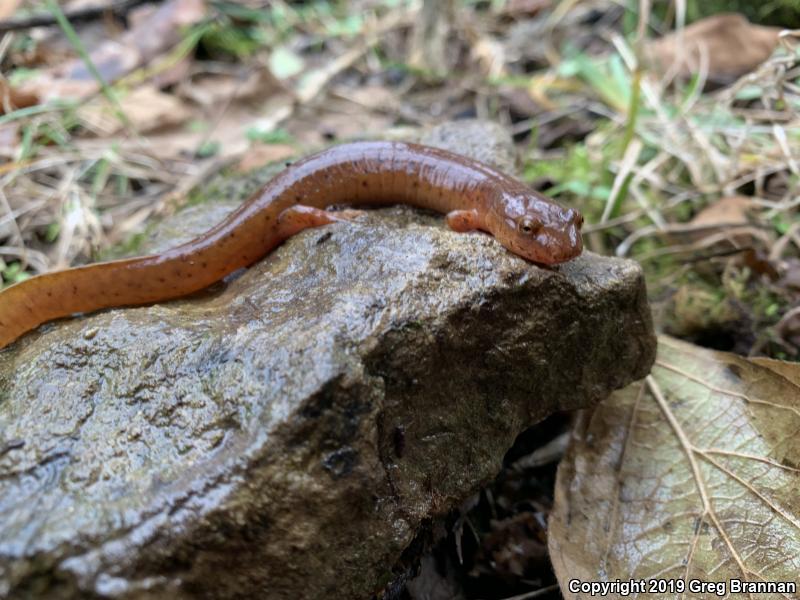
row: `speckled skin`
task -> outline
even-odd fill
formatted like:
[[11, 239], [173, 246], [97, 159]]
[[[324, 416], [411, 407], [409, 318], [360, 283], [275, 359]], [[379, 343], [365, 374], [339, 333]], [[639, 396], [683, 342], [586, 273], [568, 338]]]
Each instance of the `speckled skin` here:
[[301, 230], [354, 217], [354, 211], [328, 212], [324, 208], [336, 204], [408, 204], [446, 213], [448, 225], [456, 231], [485, 230], [513, 252], [539, 264], [557, 264], [578, 256], [582, 250], [580, 230], [583, 220], [577, 210], [565, 209], [512, 178], [488, 166], [447, 151], [414, 144], [378, 141], [347, 144], [330, 148], [293, 164], [274, 178], [222, 222], [194, 240], [160, 254], [95, 264], [37, 276], [0, 292], [0, 348], [5, 347], [26, 332], [50, 320], [109, 307], [140, 305], [177, 298], [201, 290], [236, 270], [253, 264], [290, 236]]

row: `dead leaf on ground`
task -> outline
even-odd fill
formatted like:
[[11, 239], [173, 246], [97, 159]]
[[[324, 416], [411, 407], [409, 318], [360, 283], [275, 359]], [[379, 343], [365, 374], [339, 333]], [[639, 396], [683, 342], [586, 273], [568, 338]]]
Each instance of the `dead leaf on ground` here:
[[[119, 101], [119, 107], [136, 132], [144, 133], [178, 125], [187, 121], [192, 115], [192, 111], [177, 97], [160, 91], [153, 86], [145, 84], [133, 90]], [[101, 136], [110, 136], [122, 130], [125, 126], [116, 113], [116, 107], [112, 107], [104, 98], [96, 98], [78, 110], [78, 117], [85, 126]]]
[[296, 155], [297, 151], [293, 146], [286, 144], [253, 144], [248, 150], [241, 160], [236, 164], [235, 168], [238, 172], [245, 173], [274, 162], [290, 158]]
[[800, 387], [800, 368], [798, 368], [798, 363], [762, 357], [755, 357], [749, 360], [755, 363], [771, 370], [777, 374], [787, 379], [796, 386]]
[[681, 78], [688, 78], [700, 71], [703, 65], [707, 65], [708, 80], [715, 83], [728, 83], [752, 71], [771, 56], [778, 44], [780, 28], [751, 24], [742, 14], [726, 13], [711, 16], [689, 25], [682, 33], [674, 32], [650, 43], [646, 49], [647, 57], [659, 73], [673, 72]]
[[0, 19], [4, 20], [13, 15], [21, 3], [21, 0], [4, 0], [0, 5]]
[[536, 15], [543, 10], [550, 7], [554, 0], [509, 0], [501, 7], [501, 14], [505, 14], [513, 16], [523, 17], [531, 17]]
[[[264, 108], [252, 107], [240, 103], [234, 102], [218, 114], [204, 117], [181, 126], [161, 129], [150, 133], [138, 141], [142, 147], [147, 149], [149, 155], [164, 160], [193, 161], [200, 154], [221, 159], [230, 159], [247, 151], [250, 144], [248, 133], [256, 128], [267, 132], [273, 128], [274, 112], [268, 106]], [[75, 140], [74, 144], [76, 148], [86, 151], [119, 143], [126, 143], [124, 138], [107, 137], [109, 138]]]
[[[606, 581], [654, 578], [711, 581], [792, 582], [800, 585], [800, 468], [800, 385], [800, 365], [781, 364], [780, 369], [731, 354], [708, 350], [664, 336], [659, 338], [659, 354], [651, 376], [620, 391], [583, 417], [574, 430], [571, 446], [559, 468], [549, 535], [549, 550], [565, 598], [585, 598], [569, 590], [568, 580]], [[638, 598], [717, 598], [716, 594], [689, 593], [688, 587], [685, 594], [638, 594]], [[797, 598], [796, 593], [759, 593], [742, 596], [762, 599]]]
[[[286, 115], [287, 107], [291, 106], [291, 98], [265, 69], [249, 69], [225, 74], [203, 74], [182, 83], [177, 93], [169, 94], [160, 91], [153, 85], [144, 84], [120, 99], [121, 108], [137, 132], [150, 134], [140, 142], [148, 148], [151, 155], [166, 160], [191, 160], [198, 154], [227, 159], [246, 151], [250, 143], [248, 135], [251, 131], [271, 131], [276, 123]], [[102, 98], [98, 98], [79, 111], [79, 116], [87, 126], [101, 136], [111, 136], [121, 133], [123, 126], [114, 109]], [[81, 147], [94, 146], [91, 140], [80, 140], [75, 143]], [[109, 138], [105, 143], [113, 143]]]
[[278, 93], [287, 93], [286, 88], [266, 69], [257, 69], [247, 68], [225, 73], [203, 73], [192, 77], [184, 81], [178, 88], [178, 94], [204, 107], [218, 107], [233, 100], [241, 100], [256, 99], [261, 102]]
[[14, 156], [19, 138], [19, 124], [16, 122], [11, 122], [0, 126], [0, 158], [10, 159]]
[[754, 202], [752, 198], [744, 196], [730, 196], [721, 198], [701, 210], [691, 221], [692, 224], [697, 225], [719, 226], [728, 225], [747, 224], [749, 211], [753, 208]]
[[0, 19], [6, 19], [15, 13], [18, 8], [21, 3], [22, 5], [22, 0], [3, 0], [0, 4]]
[[37, 98], [35, 95], [17, 90], [11, 87], [5, 79], [0, 79], [0, 115], [17, 109], [35, 105], [37, 102]]
[[385, 131], [391, 127], [393, 123], [392, 115], [363, 110], [360, 106], [351, 102], [331, 97], [325, 104], [325, 111], [321, 112], [315, 106], [301, 106], [296, 113], [293, 125], [290, 131], [301, 144], [313, 147], [328, 143], [332, 140], [344, 140], [360, 138], [375, 132]]
[[[180, 41], [182, 28], [202, 20], [206, 13], [205, 3], [201, 0], [169, 0], [140, 21], [117, 40], [107, 40], [89, 53], [92, 62], [107, 83], [112, 83], [136, 68], [148, 63]], [[82, 59], [74, 59], [62, 65], [57, 65], [43, 71], [20, 86], [19, 91], [35, 95], [41, 103], [54, 99], [81, 99], [99, 91], [100, 87]]]
[[764, 236], [757, 236], [758, 230], [751, 226], [753, 219], [751, 214], [755, 204], [753, 198], [742, 196], [731, 196], [720, 198], [703, 209], [691, 219], [690, 225], [696, 228], [688, 236], [694, 241], [698, 241], [709, 235], [717, 235], [721, 231], [725, 232], [725, 238], [740, 247], [750, 244], [757, 238], [762, 240]]
[[372, 110], [391, 111], [398, 110], [399, 102], [395, 91], [383, 85], [374, 84], [368, 85], [361, 87], [354, 88], [350, 85], [340, 85], [332, 88], [331, 94], [355, 103], [362, 107]]

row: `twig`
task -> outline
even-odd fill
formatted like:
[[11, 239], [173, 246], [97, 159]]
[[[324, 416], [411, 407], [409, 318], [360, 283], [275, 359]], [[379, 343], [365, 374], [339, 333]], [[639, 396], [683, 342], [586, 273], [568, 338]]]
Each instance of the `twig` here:
[[[123, 15], [136, 6], [152, 0], [113, 0], [109, 3], [80, 8], [65, 13], [66, 19], [73, 23], [89, 21], [96, 19], [109, 12]], [[4, 21], [0, 21], [0, 33], [46, 26], [56, 25], [58, 21], [54, 15], [48, 13]]]
[[686, 224], [673, 224], [666, 227], [649, 226], [636, 229], [616, 247], [616, 256], [626, 256], [635, 242], [653, 236], [662, 236], [672, 234], [679, 234], [707, 232], [720, 232], [705, 237], [697, 243], [686, 246], [674, 246], [670, 248], [682, 248], [690, 250], [705, 246], [721, 241], [732, 241], [727, 237], [732, 234], [747, 234], [768, 244], [770, 239], [766, 229], [741, 223], [727, 223], [694, 225], [689, 223]]

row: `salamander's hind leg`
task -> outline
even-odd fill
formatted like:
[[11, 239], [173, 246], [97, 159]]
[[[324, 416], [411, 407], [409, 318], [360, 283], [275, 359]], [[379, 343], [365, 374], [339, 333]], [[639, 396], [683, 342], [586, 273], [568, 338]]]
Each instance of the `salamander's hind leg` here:
[[303, 230], [336, 222], [350, 221], [363, 214], [363, 211], [349, 209], [336, 211], [330, 211], [304, 205], [294, 205], [282, 211], [278, 217], [278, 233], [281, 239], [286, 239]]
[[465, 232], [474, 231], [480, 229], [480, 222], [478, 212], [473, 209], [468, 210], [454, 210], [446, 214], [446, 223], [453, 231], [460, 232]]

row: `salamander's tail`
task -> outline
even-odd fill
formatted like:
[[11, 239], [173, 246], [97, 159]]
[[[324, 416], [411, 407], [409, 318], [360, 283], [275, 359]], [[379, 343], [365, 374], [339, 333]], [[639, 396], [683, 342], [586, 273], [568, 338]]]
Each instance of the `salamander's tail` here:
[[[76, 313], [87, 312], [121, 305], [120, 299], [124, 288], [132, 283], [132, 277], [120, 276], [120, 273], [133, 272], [144, 259], [129, 259], [115, 262], [92, 265], [36, 276], [14, 285], [0, 292], [0, 348], [7, 346], [25, 333], [50, 320], [71, 316]], [[117, 269], [108, 269], [110, 264], [116, 265]]]

